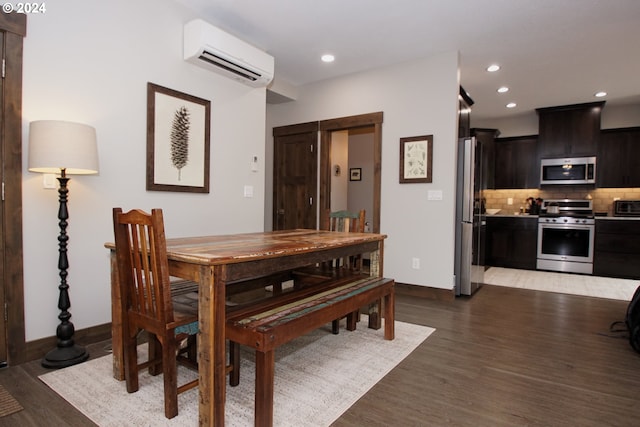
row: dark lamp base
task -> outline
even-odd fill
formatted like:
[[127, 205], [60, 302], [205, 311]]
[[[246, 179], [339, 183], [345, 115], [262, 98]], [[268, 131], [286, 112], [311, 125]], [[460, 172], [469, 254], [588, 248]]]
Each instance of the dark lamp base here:
[[84, 362], [89, 358], [89, 353], [81, 346], [74, 345], [70, 347], [58, 347], [48, 352], [41, 362], [43, 367], [57, 369], [63, 368]]

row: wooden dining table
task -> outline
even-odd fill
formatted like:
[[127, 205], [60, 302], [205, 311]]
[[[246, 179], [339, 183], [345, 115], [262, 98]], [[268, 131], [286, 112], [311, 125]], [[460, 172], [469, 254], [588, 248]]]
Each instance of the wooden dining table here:
[[[297, 229], [291, 230], [211, 236], [176, 238], [167, 239], [167, 252], [171, 276], [198, 283], [199, 303], [198, 366], [199, 374], [199, 426], [224, 426], [226, 382], [225, 325], [225, 299], [227, 286], [343, 257], [370, 253], [370, 276], [382, 277], [383, 242], [387, 235], [370, 233], [347, 233], [316, 230]], [[111, 250], [112, 324], [113, 372], [115, 379], [124, 380], [122, 317], [115, 251], [115, 244], [108, 242], [104, 246]]]

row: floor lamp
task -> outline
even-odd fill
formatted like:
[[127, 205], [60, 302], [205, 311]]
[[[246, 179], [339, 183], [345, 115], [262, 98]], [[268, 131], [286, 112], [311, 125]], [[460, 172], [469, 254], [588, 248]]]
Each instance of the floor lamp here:
[[57, 347], [46, 354], [42, 361], [42, 366], [49, 368], [62, 368], [86, 361], [89, 355], [85, 348], [74, 344], [74, 327], [70, 320], [70, 302], [67, 279], [69, 265], [67, 255], [67, 247], [68, 237], [66, 232], [68, 216], [67, 202], [68, 194], [68, 174], [98, 174], [98, 161], [96, 133], [93, 127], [84, 124], [62, 121], [42, 120], [30, 122], [28, 171], [52, 174], [59, 174], [59, 206], [58, 215], [60, 232], [58, 237], [59, 245], [58, 265], [60, 278], [58, 306], [60, 313], [58, 317], [60, 323], [56, 329]]

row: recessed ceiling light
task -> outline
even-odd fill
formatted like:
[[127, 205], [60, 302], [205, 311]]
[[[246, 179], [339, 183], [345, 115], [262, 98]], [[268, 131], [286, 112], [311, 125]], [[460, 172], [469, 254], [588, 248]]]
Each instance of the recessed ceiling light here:
[[511, 102], [505, 105], [507, 106], [505, 107], [510, 108], [514, 108], [518, 105], [514, 102]]
[[496, 64], [491, 64], [487, 69], [488, 72], [495, 72], [499, 70], [500, 68], [500, 66]]
[[325, 62], [329, 63], [334, 61], [335, 59], [334, 55], [328, 54], [323, 54], [321, 58], [322, 61]]
[[593, 95], [596, 97], [605, 97], [607, 94], [607, 92], [601, 91], [596, 93]]
[[497, 89], [498, 94], [499, 93], [504, 93], [509, 91], [509, 88], [504, 86]]

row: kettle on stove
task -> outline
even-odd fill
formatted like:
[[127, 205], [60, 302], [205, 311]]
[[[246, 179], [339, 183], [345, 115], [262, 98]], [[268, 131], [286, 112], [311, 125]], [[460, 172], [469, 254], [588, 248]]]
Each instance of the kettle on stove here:
[[552, 202], [547, 205], [547, 213], [550, 214], [559, 214], [560, 212], [558, 203], [554, 202]]

